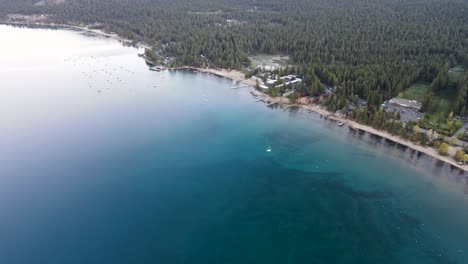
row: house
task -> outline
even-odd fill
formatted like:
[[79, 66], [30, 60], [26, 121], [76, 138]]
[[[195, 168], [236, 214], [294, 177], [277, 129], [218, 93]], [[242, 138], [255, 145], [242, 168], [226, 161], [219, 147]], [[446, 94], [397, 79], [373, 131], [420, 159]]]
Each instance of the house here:
[[280, 77], [280, 80], [285, 81], [287, 82], [292, 80], [296, 78], [296, 76], [294, 75], [288, 75], [286, 76]]
[[273, 65], [259, 65], [255, 68], [257, 68], [266, 72], [269, 72], [274, 71], [278, 69], [279, 68]]
[[284, 86], [292, 85], [296, 85], [302, 82], [302, 79], [298, 78], [294, 75], [288, 75], [286, 76], [280, 77], [280, 80], [283, 81], [283, 85], [279, 85], [281, 86], [286, 85]]
[[288, 83], [289, 84], [295, 85], [301, 82], [302, 80], [298, 78], [297, 78], [293, 80]]

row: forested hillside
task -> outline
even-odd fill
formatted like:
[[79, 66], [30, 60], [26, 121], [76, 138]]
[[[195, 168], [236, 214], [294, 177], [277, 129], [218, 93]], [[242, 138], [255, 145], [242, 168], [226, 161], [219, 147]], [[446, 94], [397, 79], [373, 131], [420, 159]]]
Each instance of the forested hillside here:
[[[347, 98], [357, 95], [366, 99], [369, 105], [377, 105], [401, 92], [417, 81], [437, 82], [433, 91], [447, 88], [443, 80], [448, 69], [458, 64], [468, 65], [468, 1], [464, 0], [283, 0], [68, 0], [61, 4], [38, 7], [31, 6], [34, 1], [22, 0], [2, 0], [0, 15], [11, 13], [40, 13], [53, 15], [53, 20], [60, 23], [91, 24], [100, 21], [108, 31], [113, 31], [125, 37], [148, 43], [167, 56], [175, 57], [177, 65], [211, 66], [239, 69], [250, 64], [249, 55], [261, 53], [290, 55], [293, 64], [301, 67], [312, 84], [316, 79], [325, 85], [336, 87], [331, 103], [334, 109], [340, 109], [346, 104]], [[458, 99], [453, 110], [463, 112], [467, 103], [466, 76], [459, 83]]]

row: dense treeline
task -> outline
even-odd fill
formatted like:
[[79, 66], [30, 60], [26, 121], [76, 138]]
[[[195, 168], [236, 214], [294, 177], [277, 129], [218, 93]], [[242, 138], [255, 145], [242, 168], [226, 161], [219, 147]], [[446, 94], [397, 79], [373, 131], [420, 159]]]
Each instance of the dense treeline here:
[[[447, 69], [456, 64], [463, 63], [468, 64], [468, 2], [464, 0], [333, 0], [291, 0], [286, 2], [278, 0], [68, 0], [63, 4], [38, 7], [22, 4], [11, 4], [15, 2], [33, 2], [29, 0], [18, 1], [3, 0], [0, 15], [8, 13], [41, 13], [52, 14], [55, 22], [64, 23], [89, 24], [100, 22], [106, 30], [116, 32], [125, 37], [148, 43], [163, 55], [175, 58], [174, 65], [210, 66], [239, 69], [250, 64], [249, 55], [257, 53], [288, 54], [308, 81], [301, 91], [311, 94], [323, 91], [323, 86], [334, 87], [334, 93], [329, 101], [332, 109], [341, 109], [348, 103], [347, 99], [356, 95], [367, 100], [369, 106], [375, 106], [396, 95], [418, 80], [431, 82], [434, 93], [447, 86]], [[467, 95], [461, 88], [454, 111], [466, 112]]]
[[457, 85], [458, 92], [454, 107], [455, 112], [458, 113], [463, 116], [467, 116], [468, 114], [468, 72], [466, 72], [464, 76], [460, 79]]

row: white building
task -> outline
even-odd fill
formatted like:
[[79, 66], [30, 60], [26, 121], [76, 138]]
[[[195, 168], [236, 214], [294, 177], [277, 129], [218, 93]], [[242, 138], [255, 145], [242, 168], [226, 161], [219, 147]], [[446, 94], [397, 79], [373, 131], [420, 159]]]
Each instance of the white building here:
[[408, 108], [411, 108], [419, 111], [422, 107], [422, 103], [415, 100], [409, 100], [401, 98], [394, 98], [389, 101], [389, 104], [399, 105], [400, 106]]
[[288, 75], [286, 76], [280, 77], [280, 80], [284, 81], [282, 82], [284, 83], [277, 86], [278, 87], [282, 87], [284, 84], [285, 86], [292, 85], [296, 85], [302, 82], [302, 79], [298, 78], [294, 75]]

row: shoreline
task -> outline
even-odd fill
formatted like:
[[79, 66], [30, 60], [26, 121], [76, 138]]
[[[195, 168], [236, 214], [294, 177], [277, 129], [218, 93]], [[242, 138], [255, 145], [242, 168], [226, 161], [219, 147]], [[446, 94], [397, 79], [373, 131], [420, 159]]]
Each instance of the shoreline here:
[[255, 81], [251, 79], [245, 79], [244, 74], [241, 72], [237, 70], [218, 69], [208, 68], [201, 68], [189, 66], [181, 66], [183, 67], [168, 68], [168, 70], [188, 70], [201, 73], [208, 73], [220, 77], [235, 81], [246, 85], [253, 86], [257, 85]]
[[333, 120], [337, 122], [342, 122], [346, 124], [349, 128], [366, 132], [372, 135], [378, 136], [385, 139], [393, 142], [407, 147], [411, 149], [422, 153], [438, 160], [446, 163], [459, 169], [464, 171], [468, 171], [468, 165], [460, 165], [454, 160], [448, 156], [443, 156], [438, 153], [435, 149], [430, 147], [419, 145], [413, 142], [391, 134], [386, 131], [378, 130], [372, 127], [358, 123], [353, 120], [335, 116], [334, 114], [326, 110], [320, 108], [313, 110], [311, 106], [301, 106], [312, 111], [319, 113], [329, 119]]
[[[241, 72], [237, 70], [218, 69], [208, 68], [201, 68], [189, 66], [166, 68], [169, 70], [188, 70], [196, 72], [212, 74], [219, 77], [228, 79], [250, 87], [255, 90], [250, 93], [255, 97], [262, 97], [261, 101], [270, 104], [279, 104], [280, 106], [293, 107], [298, 107], [313, 112], [318, 113], [326, 119], [344, 123], [350, 128], [363, 131], [383, 138], [427, 155], [431, 157], [455, 167], [463, 171], [468, 171], [468, 165], [461, 165], [448, 156], [442, 156], [433, 148], [419, 145], [413, 142], [391, 134], [385, 131], [379, 130], [366, 125], [360, 124], [353, 120], [337, 116], [327, 110], [316, 104], [291, 104], [288, 98], [280, 97], [272, 97], [265, 93], [255, 89], [256, 82], [252, 79], [245, 79], [245, 75]], [[23, 26], [52, 27], [82, 31], [110, 38], [114, 39], [122, 43], [131, 44], [134, 42], [121, 37], [116, 34], [109, 34], [99, 30], [90, 29], [86, 27], [82, 27], [64, 24], [56, 24], [36, 22], [21, 22], [0, 20], [0, 24], [18, 26]], [[138, 48], [150, 48], [146, 44], [142, 43], [135, 46]]]
[[[413, 142], [391, 134], [389, 132], [376, 129], [372, 127], [358, 123], [351, 119], [340, 117], [316, 104], [310, 104], [306, 105], [302, 104], [291, 104], [287, 98], [279, 97], [272, 97], [260, 91], [256, 90], [250, 93], [255, 97], [260, 97], [270, 104], [271, 103], [275, 103], [288, 108], [291, 107], [296, 107], [320, 114], [322, 116], [326, 119], [334, 121], [338, 123], [343, 123], [351, 129], [360, 130], [368, 133], [407, 147], [455, 167], [463, 171], [468, 171], [468, 165], [461, 165], [459, 164], [449, 156], [442, 156], [433, 148], [419, 145]], [[187, 66], [185, 67], [174, 68], [170, 70], [192, 70], [203, 73], [209, 73], [221, 77], [235, 81], [242, 84], [248, 85], [254, 88], [256, 82], [251, 79], [245, 79], [243, 73], [237, 70], [221, 70], [205, 68], [199, 68]]]

